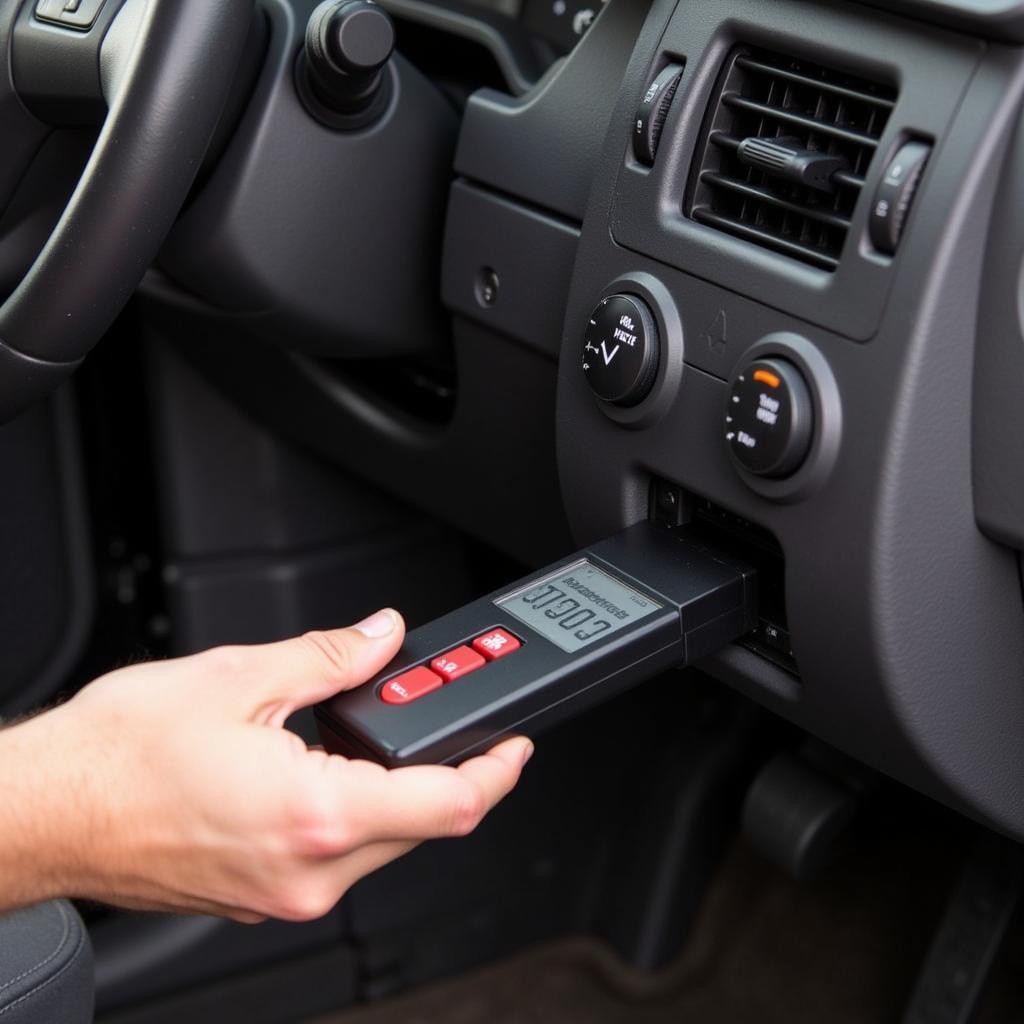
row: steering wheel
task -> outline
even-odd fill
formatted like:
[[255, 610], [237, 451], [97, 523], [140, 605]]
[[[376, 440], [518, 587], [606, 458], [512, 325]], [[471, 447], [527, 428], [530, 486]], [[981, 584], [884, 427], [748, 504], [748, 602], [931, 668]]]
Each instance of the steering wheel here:
[[103, 122], [95, 146], [66, 208], [28, 272], [0, 307], [0, 421], [9, 419], [66, 379], [107, 330], [131, 296], [162, 245], [188, 195], [221, 116], [251, 23], [254, 0], [8, 0], [0, 0], [0, 47], [9, 67], [0, 79], [0, 137], [4, 154], [0, 168], [0, 212], [50, 127]]

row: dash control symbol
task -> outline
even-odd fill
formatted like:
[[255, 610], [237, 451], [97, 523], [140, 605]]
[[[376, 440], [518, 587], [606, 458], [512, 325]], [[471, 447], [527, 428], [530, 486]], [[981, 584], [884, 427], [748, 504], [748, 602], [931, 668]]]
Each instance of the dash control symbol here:
[[622, 406], [636, 405], [646, 397], [655, 381], [660, 358], [658, 333], [652, 313], [641, 299], [631, 295], [615, 294], [604, 298], [590, 316], [583, 340], [581, 365], [589, 385], [596, 396], [606, 402]]

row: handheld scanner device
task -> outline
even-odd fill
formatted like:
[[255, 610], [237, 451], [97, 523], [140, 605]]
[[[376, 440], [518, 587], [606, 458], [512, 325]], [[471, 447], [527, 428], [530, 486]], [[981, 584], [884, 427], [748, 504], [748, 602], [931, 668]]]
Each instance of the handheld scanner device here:
[[429, 763], [457, 764], [513, 734], [532, 735], [554, 722], [578, 713], [673, 666], [684, 666], [716, 651], [757, 625], [756, 575], [753, 568], [712, 549], [684, 531], [643, 522], [411, 632], [393, 663], [368, 684], [323, 702], [315, 708], [321, 739], [327, 751], [375, 761], [389, 767]]

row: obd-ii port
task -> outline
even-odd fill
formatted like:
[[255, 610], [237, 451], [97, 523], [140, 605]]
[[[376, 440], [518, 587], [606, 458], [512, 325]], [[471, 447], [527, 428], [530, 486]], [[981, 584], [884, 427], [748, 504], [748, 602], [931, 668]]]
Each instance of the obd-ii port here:
[[758, 569], [760, 612], [758, 627], [739, 641], [743, 646], [794, 675], [798, 675], [798, 668], [793, 652], [786, 611], [785, 594], [785, 563], [782, 548], [771, 532], [707, 499], [691, 493], [665, 480], [654, 478], [651, 488], [650, 519], [674, 526], [686, 525], [689, 532], [702, 536], [710, 543], [747, 561]]

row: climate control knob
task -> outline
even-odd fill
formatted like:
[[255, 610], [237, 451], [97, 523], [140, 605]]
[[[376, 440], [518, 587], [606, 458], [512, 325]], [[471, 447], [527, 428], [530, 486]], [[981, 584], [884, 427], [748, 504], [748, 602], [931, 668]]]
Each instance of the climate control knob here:
[[614, 294], [604, 298], [592, 312], [584, 336], [581, 365], [588, 383], [595, 395], [606, 402], [622, 406], [635, 406], [649, 394], [657, 375], [660, 354], [657, 328], [651, 311], [641, 299], [627, 294]]
[[733, 457], [745, 470], [758, 476], [776, 478], [791, 475], [803, 464], [812, 444], [814, 411], [810, 391], [801, 371], [789, 361], [779, 358], [765, 358], [746, 364], [732, 379], [725, 417], [725, 437]]

